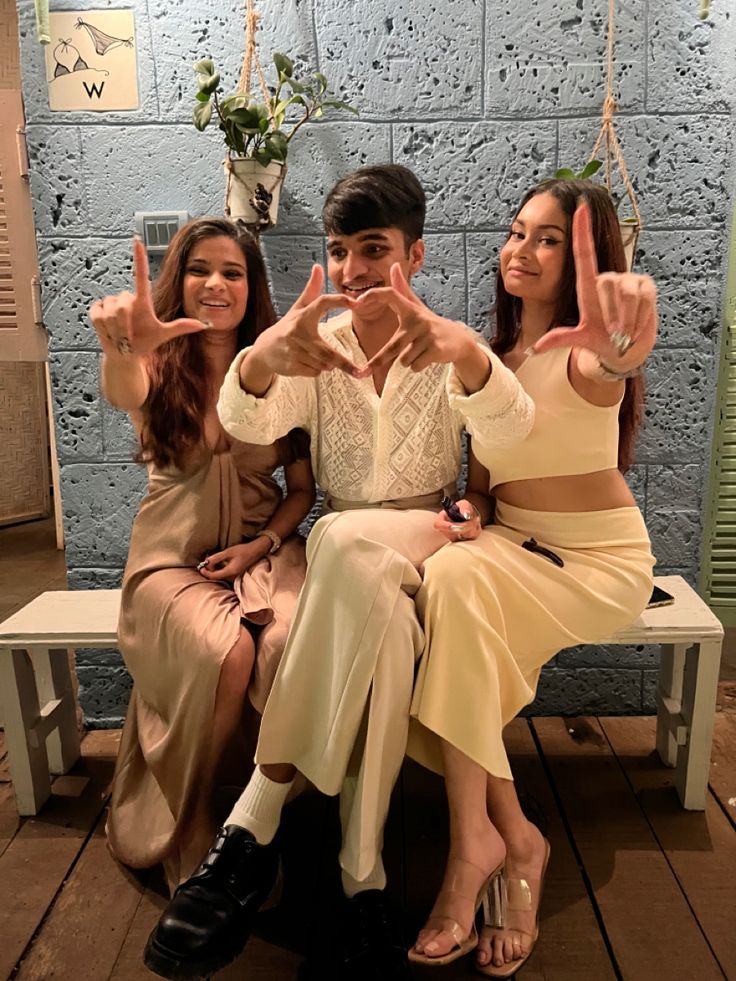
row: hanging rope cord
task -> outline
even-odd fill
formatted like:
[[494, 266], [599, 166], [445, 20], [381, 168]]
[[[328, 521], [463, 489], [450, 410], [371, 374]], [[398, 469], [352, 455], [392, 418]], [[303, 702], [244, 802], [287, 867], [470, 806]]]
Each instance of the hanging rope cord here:
[[238, 87], [239, 91], [250, 91], [250, 85], [254, 63], [259, 81], [264, 103], [268, 106], [270, 95], [266, 82], [256, 44], [256, 35], [261, 15], [256, 11], [254, 0], [247, 0], [246, 9], [246, 42], [244, 58]]
[[[238, 92], [250, 92], [250, 86], [254, 66], [259, 82], [263, 100], [269, 114], [269, 119], [273, 118], [269, 104], [271, 96], [266, 81], [256, 44], [256, 35], [261, 14], [255, 10], [255, 0], [247, 0], [245, 15], [246, 26], [245, 35], [245, 53], [238, 85]], [[225, 198], [225, 214], [230, 216], [229, 201], [233, 171], [231, 159], [229, 155], [224, 159], [224, 164], [227, 174]], [[286, 171], [286, 163], [283, 163], [280, 177], [273, 179], [275, 184], [284, 178]]]
[[615, 0], [609, 0], [608, 7], [607, 44], [608, 48], [607, 65], [607, 87], [602, 114], [602, 125], [589, 159], [596, 159], [598, 151], [604, 139], [606, 143], [606, 183], [610, 193], [612, 190], [612, 160], [615, 156], [623, 180], [626, 193], [631, 203], [634, 218], [641, 229], [641, 218], [636, 198], [613, 122], [614, 116], [618, 108], [613, 93], [615, 14]]

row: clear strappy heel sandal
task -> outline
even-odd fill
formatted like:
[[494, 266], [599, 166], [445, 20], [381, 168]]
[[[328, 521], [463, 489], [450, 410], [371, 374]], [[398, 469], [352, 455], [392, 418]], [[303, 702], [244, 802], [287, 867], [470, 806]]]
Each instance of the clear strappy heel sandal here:
[[[540, 880], [507, 877], [505, 872], [491, 882], [482, 899], [484, 926], [500, 930], [512, 930], [525, 938], [528, 945], [519, 957], [501, 966], [496, 966], [492, 962], [485, 965], [476, 964], [476, 971], [486, 977], [504, 979], [509, 978], [516, 974], [531, 955], [539, 935], [539, 914], [546, 870], [550, 854], [550, 843], [545, 839], [546, 852]], [[535, 894], [536, 896], [536, 919], [533, 933], [510, 927], [508, 920], [510, 913], [518, 912], [529, 913], [534, 911]]]
[[[424, 928], [437, 929], [450, 935], [455, 941], [455, 946], [444, 955], [432, 956], [419, 952], [412, 948], [408, 951], [408, 960], [425, 965], [446, 965], [451, 963], [475, 949], [479, 941], [475, 920], [479, 909], [493, 884], [502, 877], [503, 862], [488, 875], [477, 866], [464, 860], [456, 859], [454, 861], [458, 868], [447, 888], [443, 887], [438, 898], [443, 900], [439, 906], [436, 904]], [[462, 902], [474, 902], [474, 913], [470, 932], [466, 934], [461, 926], [450, 913], [453, 896]], [[466, 878], [464, 883], [463, 869], [472, 872], [477, 883], [477, 874], [480, 870], [485, 877], [476, 896], [469, 895]], [[447, 909], [448, 913], [443, 913], [442, 909]]]

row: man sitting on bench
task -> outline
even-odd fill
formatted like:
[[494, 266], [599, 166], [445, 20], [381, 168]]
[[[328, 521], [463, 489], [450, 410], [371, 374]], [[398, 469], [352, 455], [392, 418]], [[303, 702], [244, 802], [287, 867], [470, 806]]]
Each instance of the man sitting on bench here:
[[[304, 292], [291, 310], [233, 363], [221, 393], [219, 411], [224, 427], [241, 440], [266, 444], [297, 426], [309, 431], [314, 472], [326, 493], [325, 516], [315, 525], [308, 542], [308, 573], [280, 668], [263, 716], [255, 773], [198, 872], [179, 888], [149, 940], [145, 963], [162, 976], [184, 978], [214, 972], [237, 955], [246, 942], [254, 914], [272, 888], [278, 860], [272, 842], [297, 769], [326, 794], [339, 794], [343, 839], [340, 857], [348, 923], [338, 973], [351, 981], [407, 977], [406, 954], [390, 926], [385, 903], [382, 837], [391, 791], [404, 757], [415, 663], [424, 645], [412, 598], [421, 583], [421, 564], [446, 541], [433, 525], [444, 494], [453, 489], [460, 468], [463, 427], [488, 446], [503, 447], [524, 439], [533, 422], [533, 405], [513, 375], [467, 327], [434, 314], [412, 292], [407, 282], [423, 265], [424, 192], [412, 173], [400, 165], [366, 167], [342, 179], [329, 194], [322, 214], [328, 239], [328, 271], [338, 296], [322, 296], [323, 274], [316, 267]], [[327, 323], [318, 324], [325, 311], [337, 303], [348, 309]]]

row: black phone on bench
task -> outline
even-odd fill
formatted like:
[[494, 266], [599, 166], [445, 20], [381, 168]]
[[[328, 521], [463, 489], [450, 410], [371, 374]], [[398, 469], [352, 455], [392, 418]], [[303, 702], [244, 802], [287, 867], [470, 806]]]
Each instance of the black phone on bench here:
[[670, 605], [674, 604], [674, 596], [662, 589], [658, 586], [654, 585], [652, 594], [646, 608], [648, 609]]

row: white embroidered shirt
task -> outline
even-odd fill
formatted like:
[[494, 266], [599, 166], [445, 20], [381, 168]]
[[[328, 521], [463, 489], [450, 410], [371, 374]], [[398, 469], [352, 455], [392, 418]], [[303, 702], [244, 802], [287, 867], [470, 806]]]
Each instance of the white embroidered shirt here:
[[[331, 496], [357, 502], [376, 502], [429, 494], [454, 483], [459, 473], [462, 452], [461, 435], [464, 428], [480, 443], [493, 448], [511, 445], [523, 440], [533, 425], [534, 406], [512, 373], [487, 347], [481, 346], [492, 364], [492, 374], [482, 390], [468, 396], [452, 365], [434, 364], [417, 373], [395, 361], [390, 368], [380, 398], [370, 376], [359, 380], [337, 369], [314, 378], [276, 376], [269, 390], [261, 398], [245, 392], [240, 386], [239, 367], [248, 349], [238, 355], [228, 371], [219, 396], [218, 413], [224, 428], [238, 440], [259, 444], [270, 444], [297, 426], [310, 433], [312, 465], [318, 483]], [[360, 367], [367, 361], [351, 325], [351, 316], [348, 311], [319, 326], [324, 339]]]

